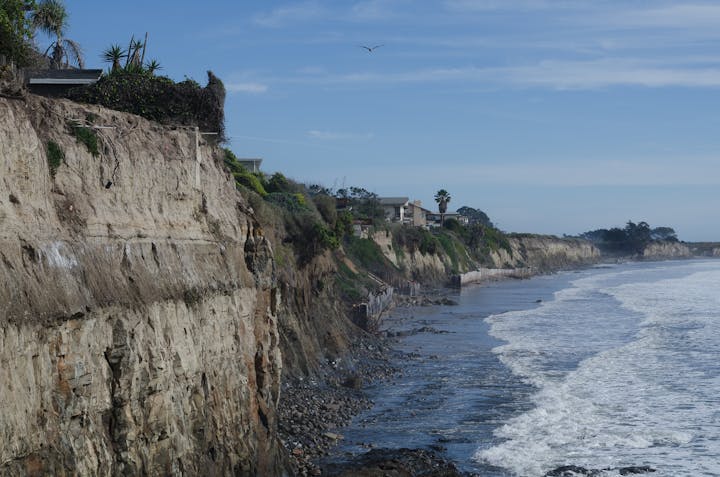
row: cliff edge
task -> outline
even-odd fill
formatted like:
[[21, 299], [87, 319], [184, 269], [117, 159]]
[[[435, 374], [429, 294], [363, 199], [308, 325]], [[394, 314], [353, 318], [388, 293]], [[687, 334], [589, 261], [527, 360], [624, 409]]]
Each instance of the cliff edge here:
[[[0, 377], [0, 393], [0, 475], [280, 475], [283, 471], [278, 442], [274, 435], [281, 368], [277, 314], [280, 293], [275, 281], [271, 247], [212, 147], [190, 129], [163, 127], [135, 116], [70, 102], [29, 96], [24, 100], [0, 99]], [[77, 125], [82, 124], [96, 136], [98, 148], [96, 155], [78, 139]], [[65, 159], [52, 167], [48, 164], [47, 147], [59, 149]]]

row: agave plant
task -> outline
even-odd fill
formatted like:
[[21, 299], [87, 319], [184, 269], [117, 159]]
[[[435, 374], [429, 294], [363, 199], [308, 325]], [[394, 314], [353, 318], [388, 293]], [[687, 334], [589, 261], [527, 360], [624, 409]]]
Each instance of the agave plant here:
[[59, 0], [41, 0], [31, 15], [31, 22], [33, 27], [50, 35], [55, 37], [55, 41], [51, 43], [45, 53], [46, 57], [50, 52], [51, 67], [54, 68], [68, 67], [71, 61], [76, 64], [81, 68], [85, 66], [81, 47], [78, 43], [70, 39], [64, 38], [64, 34], [67, 27], [67, 12], [63, 3]]
[[126, 68], [130, 66], [138, 67], [142, 67], [141, 54], [140, 50], [144, 48], [144, 42], [137, 40], [135, 40], [133, 35], [130, 42], [126, 58], [126, 62], [125, 66]]
[[154, 75], [157, 71], [162, 69], [162, 67], [158, 61], [154, 59], [145, 65], [146, 70], [149, 74]]
[[115, 72], [121, 68], [120, 60], [126, 57], [127, 52], [118, 45], [114, 44], [109, 47], [102, 53], [102, 57], [104, 61], [112, 64], [111, 68], [111, 72]]

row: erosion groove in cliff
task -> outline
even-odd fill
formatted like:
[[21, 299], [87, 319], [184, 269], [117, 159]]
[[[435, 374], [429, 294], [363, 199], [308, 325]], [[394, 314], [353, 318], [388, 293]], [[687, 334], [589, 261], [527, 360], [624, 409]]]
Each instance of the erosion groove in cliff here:
[[[131, 115], [68, 102], [29, 96], [25, 102], [0, 99], [0, 354], [0, 407], [0, 475], [83, 475], [278, 474], [282, 460], [273, 433], [281, 367], [276, 313], [281, 294], [275, 285], [271, 246], [258, 229], [247, 205], [216, 160], [216, 149], [202, 141], [197, 155], [193, 130], [162, 127]], [[96, 124], [101, 153], [96, 158], [72, 135], [70, 126], [76, 119]], [[51, 176], [45, 152], [48, 141], [54, 141], [64, 152], [65, 160]]]

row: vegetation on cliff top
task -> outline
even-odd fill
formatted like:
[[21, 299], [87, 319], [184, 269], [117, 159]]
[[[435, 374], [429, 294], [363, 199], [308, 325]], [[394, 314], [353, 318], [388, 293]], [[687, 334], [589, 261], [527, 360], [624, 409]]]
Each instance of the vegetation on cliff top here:
[[598, 229], [589, 231], [582, 234], [579, 237], [593, 242], [597, 247], [606, 252], [623, 253], [641, 254], [650, 243], [659, 241], [674, 242], [679, 241], [675, 232], [671, 227], [664, 226], [652, 228], [647, 222], [642, 221], [637, 224], [629, 220], [624, 228], [615, 227], [610, 229]]
[[35, 8], [35, 2], [30, 0], [0, 0], [0, 56], [4, 56], [8, 61], [22, 67], [29, 65], [33, 54], [32, 40], [34, 28], [30, 17], [26, 12]]
[[132, 113], [163, 124], [197, 126], [203, 131], [217, 133], [220, 140], [224, 140], [224, 107], [225, 89], [223, 83], [209, 70], [207, 86], [203, 87], [193, 80], [187, 80], [177, 83], [169, 78], [155, 75], [147, 69], [120, 69], [102, 77], [96, 84], [71, 90], [68, 95], [69, 99], [80, 102], [102, 105], [111, 109]]

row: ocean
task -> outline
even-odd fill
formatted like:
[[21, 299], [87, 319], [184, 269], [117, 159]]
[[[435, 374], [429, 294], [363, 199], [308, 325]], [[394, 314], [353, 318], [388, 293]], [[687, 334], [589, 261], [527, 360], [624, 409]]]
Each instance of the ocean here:
[[429, 447], [439, 450], [466, 472], [484, 476], [541, 476], [558, 466], [573, 465], [601, 471], [604, 476], [620, 475], [619, 469], [630, 466], [651, 466], [655, 476], [720, 476], [720, 260], [695, 260], [602, 265], [586, 270], [467, 288], [454, 298], [460, 305], [399, 309], [385, 323], [390, 330], [403, 334], [396, 346], [406, 354], [394, 363], [404, 370], [393, 382], [377, 383], [367, 390], [376, 405], [345, 428], [340, 454], [365, 452], [370, 447]]

